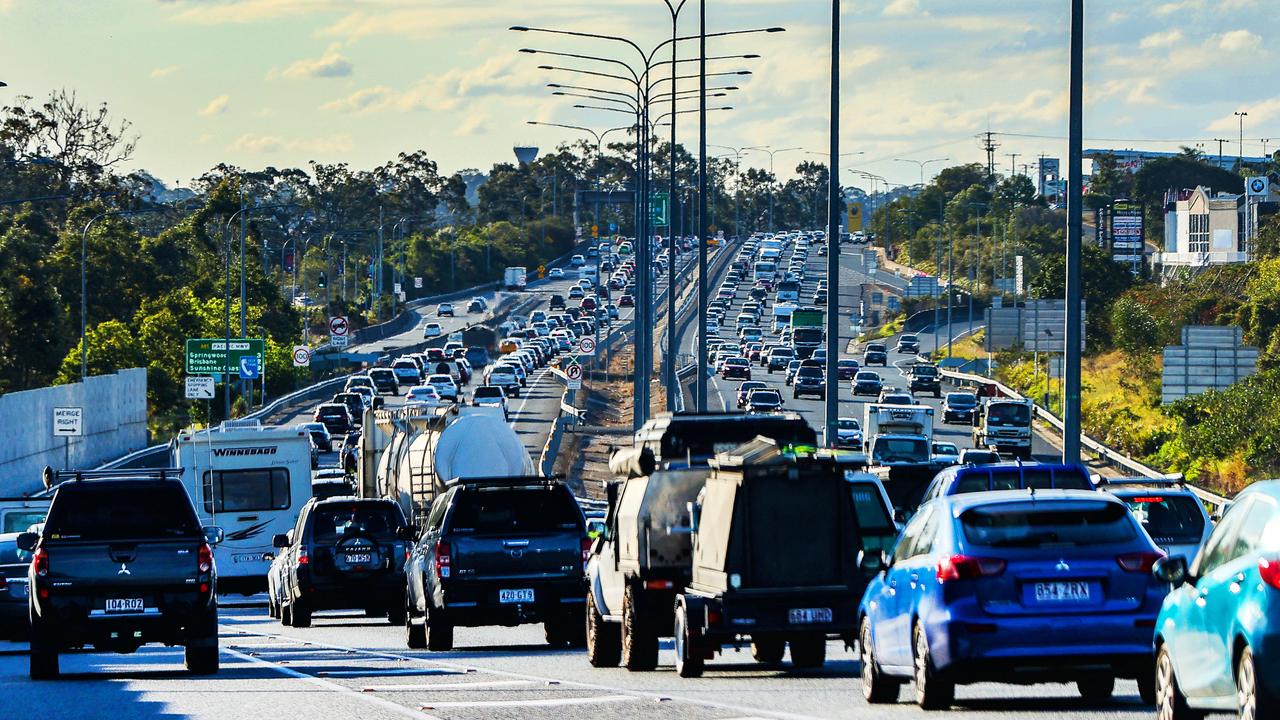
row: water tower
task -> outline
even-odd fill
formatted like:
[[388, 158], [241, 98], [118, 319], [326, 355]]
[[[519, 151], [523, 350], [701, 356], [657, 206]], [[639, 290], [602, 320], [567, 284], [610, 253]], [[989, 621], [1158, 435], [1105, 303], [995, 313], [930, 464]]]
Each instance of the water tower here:
[[521, 166], [527, 165], [536, 159], [539, 151], [539, 147], [527, 146], [515, 146], [513, 149], [517, 159]]

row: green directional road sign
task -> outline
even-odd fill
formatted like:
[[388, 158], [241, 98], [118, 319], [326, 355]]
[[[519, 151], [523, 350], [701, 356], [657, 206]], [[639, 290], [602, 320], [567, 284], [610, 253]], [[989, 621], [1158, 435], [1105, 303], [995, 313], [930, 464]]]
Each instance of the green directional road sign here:
[[669, 227], [669, 197], [668, 193], [660, 192], [650, 194], [650, 224], [655, 227]]
[[245, 357], [257, 357], [257, 368], [265, 367], [265, 340], [258, 338], [231, 338], [229, 352], [225, 338], [216, 339], [187, 339], [185, 349], [185, 367], [187, 375], [240, 374], [240, 358]]

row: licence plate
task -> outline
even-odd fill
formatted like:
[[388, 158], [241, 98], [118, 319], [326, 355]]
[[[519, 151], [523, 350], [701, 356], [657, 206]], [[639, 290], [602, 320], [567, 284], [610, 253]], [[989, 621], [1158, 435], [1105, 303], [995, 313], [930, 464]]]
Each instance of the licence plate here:
[[110, 598], [105, 600], [105, 611], [109, 613], [129, 613], [142, 612], [144, 609], [144, 603], [142, 598]]
[[372, 560], [371, 554], [367, 553], [362, 553], [358, 554], [345, 554], [345, 562], [349, 564], [366, 564], [371, 562]]
[[239, 563], [258, 562], [263, 560], [262, 554], [235, 554], [231, 556], [234, 563]]
[[1036, 602], [1063, 602], [1086, 601], [1090, 600], [1090, 593], [1089, 582], [1048, 582], [1046, 583], [1036, 583], [1034, 587], [1035, 598]]
[[535, 593], [533, 589], [503, 589], [499, 591], [499, 602], [504, 604], [509, 603], [529, 603], [534, 602]]
[[829, 623], [833, 620], [832, 610], [829, 608], [801, 608], [789, 610], [789, 623], [794, 624]]

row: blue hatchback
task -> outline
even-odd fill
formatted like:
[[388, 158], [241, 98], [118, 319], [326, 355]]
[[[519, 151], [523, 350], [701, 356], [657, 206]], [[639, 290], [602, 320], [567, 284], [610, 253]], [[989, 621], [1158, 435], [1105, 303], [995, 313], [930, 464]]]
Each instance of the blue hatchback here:
[[1156, 564], [1155, 574], [1173, 585], [1158, 618], [1155, 637], [1158, 717], [1162, 720], [1200, 719], [1207, 710], [1234, 711], [1244, 720], [1280, 718], [1280, 480], [1253, 484], [1240, 494], [1204, 544], [1190, 568], [1184, 556], [1173, 556]]
[[1019, 490], [945, 496], [924, 504], [904, 530], [883, 570], [870, 584], [860, 605], [860, 646], [864, 695], [869, 702], [894, 702], [901, 684], [914, 679], [917, 702], [926, 709], [948, 708], [953, 702], [955, 685], [980, 682], [1075, 682], [1082, 696], [1096, 701], [1111, 697], [1116, 677], [1137, 678], [1143, 700], [1154, 703], [1153, 652], [1150, 639], [1167, 586], [1149, 572], [1161, 554], [1122, 501], [1104, 493], [1077, 490]]

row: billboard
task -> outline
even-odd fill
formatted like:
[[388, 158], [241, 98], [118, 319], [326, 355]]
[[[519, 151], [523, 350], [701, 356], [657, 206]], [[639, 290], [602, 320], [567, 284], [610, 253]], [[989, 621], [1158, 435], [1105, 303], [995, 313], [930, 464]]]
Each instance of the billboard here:
[[1060, 177], [1060, 160], [1056, 158], [1040, 157], [1038, 167], [1039, 189], [1040, 195], [1045, 196], [1061, 194], [1057, 184]]
[[1111, 252], [1113, 260], [1129, 264], [1140, 262], [1143, 255], [1144, 219], [1142, 204], [1136, 201], [1120, 199], [1112, 203], [1110, 217]]

